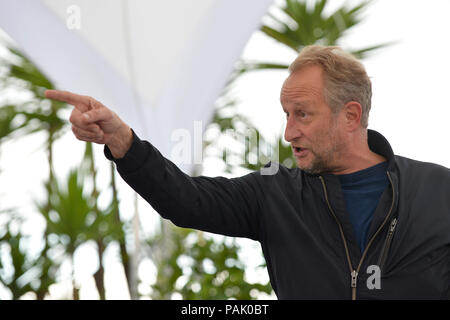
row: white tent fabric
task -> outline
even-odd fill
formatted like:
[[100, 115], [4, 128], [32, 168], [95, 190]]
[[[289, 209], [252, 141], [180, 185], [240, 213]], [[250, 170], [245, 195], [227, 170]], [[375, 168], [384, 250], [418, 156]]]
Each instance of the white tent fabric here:
[[[143, 138], [150, 140], [164, 155], [170, 158], [172, 145], [171, 134], [175, 129], [183, 128], [193, 133], [195, 121], [202, 121], [203, 129], [212, 116], [214, 103], [250, 35], [258, 28], [262, 17], [273, 0], [176, 0], [172, 1], [154, 0], [0, 0], [0, 28], [6, 31], [31, 60], [55, 83], [58, 88], [92, 96], [111, 108]], [[181, 169], [188, 173], [192, 168], [192, 164], [179, 163]], [[70, 24], [77, 16], [79, 24], [73, 29]]]

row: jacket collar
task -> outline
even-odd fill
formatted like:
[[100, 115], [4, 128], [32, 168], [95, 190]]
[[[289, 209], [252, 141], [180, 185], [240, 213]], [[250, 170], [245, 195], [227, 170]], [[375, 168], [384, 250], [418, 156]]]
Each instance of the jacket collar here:
[[395, 167], [395, 160], [393, 151], [391, 146], [387, 139], [383, 135], [378, 132], [374, 130], [368, 129], [368, 144], [370, 149], [374, 152], [381, 155], [387, 159], [388, 165], [387, 171], [394, 171]]

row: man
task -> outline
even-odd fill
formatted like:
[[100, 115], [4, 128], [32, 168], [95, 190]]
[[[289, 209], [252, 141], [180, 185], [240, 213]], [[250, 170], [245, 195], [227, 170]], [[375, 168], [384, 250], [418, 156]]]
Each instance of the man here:
[[291, 145], [299, 167], [291, 170], [281, 165], [275, 174], [262, 174], [260, 170], [238, 178], [189, 177], [161, 155], [149, 142], [143, 141], [113, 112], [92, 98], [61, 91], [47, 91], [45, 96], [75, 105], [70, 118], [75, 136], [81, 140], [105, 144], [105, 157], [115, 162], [122, 178], [162, 215], [180, 227], [189, 227], [230, 236], [247, 237], [260, 242], [266, 260], [271, 283], [279, 299], [448, 299], [450, 288], [450, 170], [439, 165], [421, 162], [394, 155], [388, 141], [378, 132], [367, 129], [371, 100], [371, 83], [362, 64], [349, 54], [336, 47], [309, 46], [304, 49], [290, 67], [290, 73], [281, 90], [281, 103], [287, 118], [285, 138]]

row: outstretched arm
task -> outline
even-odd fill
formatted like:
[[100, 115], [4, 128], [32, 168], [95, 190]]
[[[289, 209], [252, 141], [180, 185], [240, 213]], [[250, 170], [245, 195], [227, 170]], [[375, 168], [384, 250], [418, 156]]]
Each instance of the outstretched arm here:
[[263, 197], [258, 171], [239, 178], [229, 179], [222, 177], [191, 177], [185, 174], [173, 163], [161, 155], [157, 149], [147, 141], [140, 140], [129, 127], [115, 113], [93, 98], [64, 91], [49, 90], [44, 94], [49, 98], [65, 102], [75, 106], [70, 117], [73, 132], [79, 140], [105, 144], [105, 155], [116, 163], [118, 172], [125, 181], [139, 194], [163, 217], [169, 219], [178, 226], [193, 228], [220, 234], [259, 239], [262, 210], [261, 204]]

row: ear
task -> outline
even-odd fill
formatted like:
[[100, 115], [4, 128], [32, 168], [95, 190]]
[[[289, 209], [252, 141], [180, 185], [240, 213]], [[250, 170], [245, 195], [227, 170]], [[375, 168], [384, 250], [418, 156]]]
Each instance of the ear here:
[[343, 112], [345, 119], [345, 124], [350, 131], [353, 131], [360, 128], [361, 127], [362, 107], [360, 103], [354, 101], [350, 101], [344, 105]]

